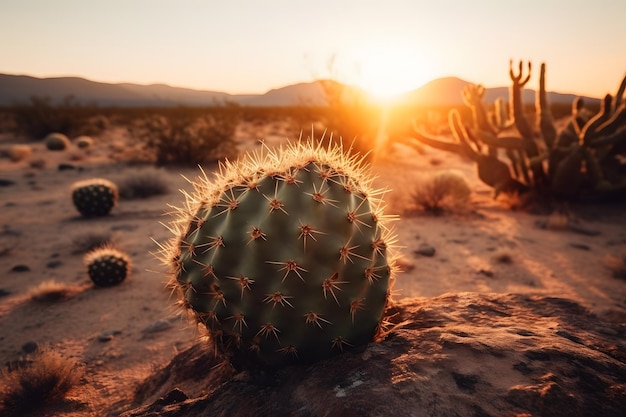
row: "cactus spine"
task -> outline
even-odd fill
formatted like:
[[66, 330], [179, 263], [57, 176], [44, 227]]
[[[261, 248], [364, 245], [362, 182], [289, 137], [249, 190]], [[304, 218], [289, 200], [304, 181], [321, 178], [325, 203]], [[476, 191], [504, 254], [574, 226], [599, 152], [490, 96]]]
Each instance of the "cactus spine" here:
[[372, 179], [357, 157], [349, 157], [338, 147], [297, 142], [275, 150], [248, 155], [234, 163], [225, 162], [213, 182], [205, 177], [194, 183], [195, 191], [186, 196], [186, 203], [170, 227], [176, 237], [162, 247], [162, 258], [170, 267], [170, 284], [178, 295], [180, 305], [189, 311], [194, 319], [205, 326], [217, 349], [228, 357], [236, 367], [279, 366], [296, 361], [309, 362], [320, 360], [352, 347], [366, 344], [382, 334], [382, 326], [395, 270], [393, 247], [395, 236], [389, 225], [390, 216], [383, 214], [382, 192], [371, 188]]
[[85, 217], [95, 217], [108, 215], [113, 208], [117, 203], [119, 199], [119, 190], [115, 183], [105, 179], [96, 178], [75, 182], [71, 188], [73, 202], [77, 210]]

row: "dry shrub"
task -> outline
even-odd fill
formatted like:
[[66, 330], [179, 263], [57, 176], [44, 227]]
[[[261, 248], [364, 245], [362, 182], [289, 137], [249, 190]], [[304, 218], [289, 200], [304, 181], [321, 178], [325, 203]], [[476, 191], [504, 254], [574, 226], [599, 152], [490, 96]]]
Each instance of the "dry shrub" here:
[[70, 390], [80, 383], [82, 372], [75, 362], [62, 357], [59, 353], [48, 348], [44, 348], [25, 360], [20, 362], [19, 366], [9, 369], [4, 369], [0, 374], [0, 409], [11, 415], [18, 415], [41, 407], [52, 402], [64, 399]]
[[454, 211], [460, 209], [469, 201], [471, 194], [471, 189], [463, 176], [455, 172], [441, 172], [421, 181], [414, 190], [412, 200], [418, 209], [435, 214], [441, 214], [445, 211]]
[[169, 193], [169, 188], [165, 172], [161, 169], [146, 169], [139, 169], [129, 172], [127, 176], [117, 181], [120, 198], [125, 199], [142, 199], [157, 195], [163, 195]]
[[234, 138], [239, 116], [234, 109], [222, 109], [214, 114], [203, 114], [199, 115], [188, 109], [180, 108], [161, 114], [147, 117], [138, 123], [132, 130], [132, 134], [142, 141], [148, 149], [154, 152], [156, 165], [182, 165], [193, 166], [208, 162], [213, 162], [225, 158], [235, 158], [238, 152]]
[[29, 289], [28, 293], [32, 301], [41, 302], [52, 302], [64, 300], [73, 296], [81, 290], [77, 286], [58, 282], [52, 279], [43, 282]]
[[32, 147], [28, 145], [23, 145], [15, 144], [17, 145], [12, 145], [8, 151], [8, 155], [11, 160], [15, 162], [18, 162], [28, 158], [32, 155], [33, 151]]

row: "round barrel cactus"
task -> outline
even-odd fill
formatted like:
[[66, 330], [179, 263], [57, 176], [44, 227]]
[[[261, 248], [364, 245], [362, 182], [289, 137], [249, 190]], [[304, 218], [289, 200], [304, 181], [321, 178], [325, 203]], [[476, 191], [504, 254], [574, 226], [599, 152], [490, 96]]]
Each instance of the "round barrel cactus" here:
[[97, 287], [107, 287], [116, 285], [122, 282], [128, 276], [131, 265], [130, 259], [127, 255], [120, 251], [111, 247], [105, 246], [92, 250], [85, 255], [84, 261], [87, 267], [89, 277]]
[[225, 162], [212, 182], [206, 177], [193, 181], [194, 191], [186, 196], [186, 203], [170, 226], [175, 235], [163, 248], [162, 257], [170, 266], [171, 284], [178, 296], [179, 304], [206, 328], [217, 349], [228, 357], [236, 367], [274, 367], [296, 362], [314, 362], [351, 348], [364, 345], [383, 336], [384, 319], [395, 271], [393, 251], [395, 236], [389, 224], [391, 217], [383, 213], [382, 191], [371, 188], [372, 179], [360, 158], [344, 154], [342, 147], [322, 147], [309, 143], [293, 143], [276, 150], [250, 154], [235, 162]]
[[94, 178], [76, 182], [71, 187], [73, 203], [80, 214], [86, 217], [95, 217], [108, 215], [112, 209], [117, 204], [119, 197], [119, 193], [117, 185], [109, 180], [98, 178]]
[[48, 150], [57, 151], [61, 151], [65, 150], [70, 147], [71, 143], [68, 137], [64, 134], [54, 132], [56, 133], [51, 133], [44, 138], [44, 142]]

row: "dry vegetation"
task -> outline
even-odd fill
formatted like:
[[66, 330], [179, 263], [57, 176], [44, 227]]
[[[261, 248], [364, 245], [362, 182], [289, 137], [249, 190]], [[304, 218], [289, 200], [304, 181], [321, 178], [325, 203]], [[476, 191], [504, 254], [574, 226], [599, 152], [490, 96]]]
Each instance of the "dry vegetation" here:
[[82, 375], [81, 370], [76, 363], [63, 357], [57, 352], [45, 347], [35, 354], [12, 366], [3, 370], [0, 376], [0, 410], [4, 410], [6, 416], [20, 416], [49, 404], [63, 400], [74, 387], [80, 383]]

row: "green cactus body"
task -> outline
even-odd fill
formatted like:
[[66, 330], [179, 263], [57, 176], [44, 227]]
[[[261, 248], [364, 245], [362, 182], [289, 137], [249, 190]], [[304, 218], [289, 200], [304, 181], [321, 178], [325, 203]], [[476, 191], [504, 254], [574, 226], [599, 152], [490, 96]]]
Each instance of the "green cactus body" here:
[[371, 181], [358, 161], [343, 155], [340, 148], [325, 149], [308, 144], [294, 144], [263, 156], [258, 154], [224, 166], [215, 183], [204, 181], [198, 184], [174, 228], [179, 237], [175, 237], [165, 252], [173, 267], [171, 284], [177, 289], [182, 305], [190, 309], [197, 320], [205, 325], [220, 351], [227, 354], [235, 364], [245, 362], [263, 366], [278, 366], [296, 361], [311, 362], [325, 358], [348, 348], [366, 344], [381, 334], [381, 326], [394, 275], [393, 245], [395, 238], [388, 224], [389, 217], [383, 214], [380, 193], [369, 188]]
[[119, 197], [118, 187], [112, 182], [105, 179], [95, 178], [76, 182], [72, 186], [72, 200], [77, 210], [85, 217], [96, 217], [108, 215], [113, 208], [117, 204]]
[[86, 254], [84, 260], [87, 267], [89, 277], [96, 286], [103, 287], [115, 286], [125, 280], [129, 273], [131, 265], [130, 258], [122, 252], [113, 248], [104, 246], [106, 247], [97, 248]]

